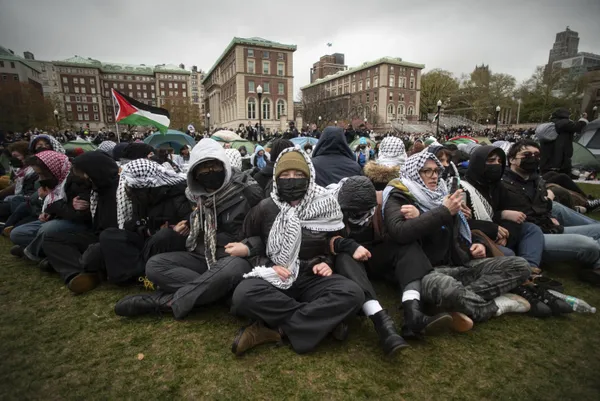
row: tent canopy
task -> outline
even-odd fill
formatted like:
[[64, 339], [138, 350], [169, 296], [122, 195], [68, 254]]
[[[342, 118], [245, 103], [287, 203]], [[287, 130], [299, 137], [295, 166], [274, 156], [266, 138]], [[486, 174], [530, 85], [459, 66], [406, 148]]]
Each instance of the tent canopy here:
[[73, 150], [77, 148], [82, 148], [85, 152], [92, 151], [96, 150], [97, 148], [94, 144], [86, 140], [80, 138], [75, 140], [67, 142], [63, 146], [65, 150]]
[[159, 132], [154, 133], [144, 140], [144, 143], [148, 144], [156, 148], [165, 148], [169, 147], [173, 148], [175, 152], [179, 153], [179, 152], [184, 145], [188, 145], [191, 149], [196, 145], [194, 138], [182, 132], [175, 130], [169, 129], [167, 133], [163, 134]]
[[576, 142], [574, 142], [573, 147], [572, 166], [576, 168], [600, 171], [600, 160], [593, 154], [591, 150]]
[[600, 156], [600, 119], [596, 119], [586, 125], [578, 141], [578, 143], [590, 150], [595, 156]]

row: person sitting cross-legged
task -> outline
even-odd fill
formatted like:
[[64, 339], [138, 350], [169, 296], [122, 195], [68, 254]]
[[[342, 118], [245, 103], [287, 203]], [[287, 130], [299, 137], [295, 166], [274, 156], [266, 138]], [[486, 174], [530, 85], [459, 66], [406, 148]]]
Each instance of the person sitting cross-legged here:
[[[250, 211], [244, 223], [244, 232], [248, 238], [257, 238], [266, 246], [266, 256], [257, 261], [254, 268], [236, 288], [232, 300], [232, 313], [256, 321], [250, 325], [240, 330], [233, 343], [232, 350], [238, 356], [258, 345], [278, 341], [285, 336], [296, 353], [305, 353], [314, 349], [329, 334], [335, 331], [334, 337], [342, 340], [345, 336], [345, 319], [356, 314], [364, 303], [364, 291], [354, 282], [342, 276], [332, 273], [333, 261], [329, 245], [331, 237], [344, 227], [341, 210], [335, 198], [323, 188], [315, 184], [315, 172], [310, 157], [298, 148], [288, 148], [281, 153], [275, 165], [272, 195]], [[264, 256], [265, 252], [262, 248], [258, 255]]]

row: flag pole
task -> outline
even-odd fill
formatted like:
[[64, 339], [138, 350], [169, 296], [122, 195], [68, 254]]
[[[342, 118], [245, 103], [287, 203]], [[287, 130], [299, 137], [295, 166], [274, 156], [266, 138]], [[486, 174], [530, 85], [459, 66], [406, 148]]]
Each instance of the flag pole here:
[[115, 89], [111, 89], [112, 100], [113, 106], [113, 110], [115, 117], [115, 122], [117, 139], [117, 143], [120, 143], [120, 138], [118, 126], [118, 121], [117, 123], [116, 117], [117, 117], [115, 104], [114, 99], [114, 94], [112, 91]]

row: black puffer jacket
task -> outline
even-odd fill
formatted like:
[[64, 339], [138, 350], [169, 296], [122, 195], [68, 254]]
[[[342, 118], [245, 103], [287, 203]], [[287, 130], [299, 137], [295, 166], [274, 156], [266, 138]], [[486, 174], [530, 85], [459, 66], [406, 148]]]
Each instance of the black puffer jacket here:
[[569, 119], [570, 113], [567, 108], [558, 108], [552, 115], [551, 120], [555, 125], [558, 136], [556, 141], [541, 143], [541, 152], [540, 169], [543, 174], [549, 171], [556, 171], [570, 175], [571, 173], [571, 159], [573, 155], [573, 138], [576, 130], [575, 123]]
[[324, 131], [313, 152], [312, 160], [316, 173], [316, 183], [324, 187], [330, 184], [339, 182], [342, 178], [354, 176], [358, 175], [362, 175], [362, 169], [356, 161], [356, 157], [348, 145], [345, 138], [343, 129], [335, 127], [327, 127]]
[[45, 212], [50, 215], [52, 219], [57, 219], [66, 220], [91, 227], [92, 220], [91, 217], [90, 210], [80, 211], [75, 210], [72, 206], [72, 202], [75, 197], [79, 197], [83, 200], [89, 201], [90, 197], [90, 186], [82, 179], [71, 173], [67, 178], [64, 189], [65, 190], [66, 198], [52, 203], [46, 208]]
[[272, 180], [273, 179], [274, 163], [269, 161], [266, 166], [255, 173], [253, 177], [258, 184], [264, 191]]
[[[265, 256], [265, 244], [267, 244], [271, 228], [280, 210], [271, 197], [263, 200], [249, 212], [244, 222], [244, 234], [248, 240], [244, 242], [250, 249], [250, 255], [256, 257], [253, 264], [271, 266], [275, 264]], [[312, 267], [317, 264], [324, 262], [333, 268], [333, 258], [330, 253], [330, 239], [335, 233], [329, 232], [313, 231], [303, 228], [302, 231], [302, 244], [299, 252], [300, 268], [300, 274], [312, 274]]]

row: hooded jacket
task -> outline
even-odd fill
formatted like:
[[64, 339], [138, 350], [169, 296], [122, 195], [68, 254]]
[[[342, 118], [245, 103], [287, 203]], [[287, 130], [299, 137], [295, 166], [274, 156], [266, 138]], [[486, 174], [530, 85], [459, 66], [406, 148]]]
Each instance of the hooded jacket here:
[[555, 141], [542, 143], [540, 147], [541, 152], [540, 169], [543, 174], [549, 171], [556, 171], [570, 175], [571, 173], [571, 159], [573, 155], [573, 139], [576, 128], [574, 122], [569, 119], [570, 113], [567, 108], [558, 108], [552, 115], [551, 120], [555, 125], [558, 136]]
[[[98, 151], [87, 152], [75, 158], [72, 163], [75, 169], [84, 173], [88, 176], [92, 184], [92, 193], [96, 194], [97, 206], [90, 205], [92, 216], [94, 230], [98, 233], [103, 230], [108, 228], [117, 227], [117, 214], [116, 195], [119, 179], [118, 174], [119, 170], [115, 161], [109, 156], [103, 152]], [[89, 203], [94, 203], [92, 199]]]
[[[217, 142], [208, 138], [204, 138], [192, 150], [190, 158], [190, 165], [187, 175], [188, 188], [191, 196], [203, 204], [212, 199], [216, 212], [216, 260], [228, 256], [223, 247], [232, 242], [241, 242], [245, 238], [242, 229], [245, 217], [253, 206], [257, 205], [263, 198], [261, 189], [249, 175], [233, 170], [223, 147]], [[208, 160], [217, 160], [224, 164], [225, 177], [223, 185], [214, 192], [208, 192], [204, 186], [195, 179], [194, 173], [197, 166]], [[223, 196], [224, 187], [233, 182], [237, 183], [240, 189], [236, 196], [227, 196], [224, 200], [219, 202], [219, 197]], [[204, 253], [204, 232], [199, 232], [197, 238], [196, 252]]]
[[356, 157], [348, 145], [345, 138], [343, 129], [336, 127], [327, 127], [324, 131], [313, 152], [312, 161], [317, 175], [316, 180], [317, 184], [324, 187], [333, 183], [337, 183], [344, 178], [358, 175], [362, 175], [362, 169], [356, 161]]

